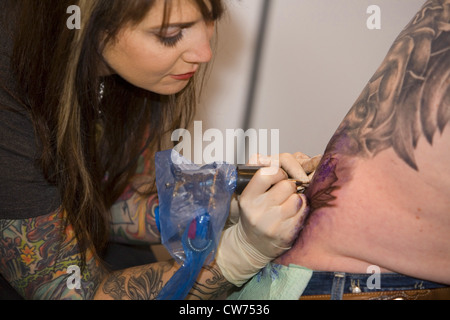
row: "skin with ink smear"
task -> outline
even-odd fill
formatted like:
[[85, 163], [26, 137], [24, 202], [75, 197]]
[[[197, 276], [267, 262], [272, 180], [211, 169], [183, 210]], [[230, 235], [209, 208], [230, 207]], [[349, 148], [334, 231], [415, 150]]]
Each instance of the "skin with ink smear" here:
[[450, 0], [428, 0], [395, 41], [386, 57], [350, 110], [330, 142], [307, 193], [310, 207], [310, 212], [300, 236], [291, 250], [276, 261], [284, 265], [295, 264], [318, 271], [365, 273], [370, 265], [380, 266], [382, 272], [394, 272], [425, 280], [449, 284], [450, 252], [449, 242], [450, 222], [448, 215], [450, 208], [450, 172], [448, 164], [450, 153]]

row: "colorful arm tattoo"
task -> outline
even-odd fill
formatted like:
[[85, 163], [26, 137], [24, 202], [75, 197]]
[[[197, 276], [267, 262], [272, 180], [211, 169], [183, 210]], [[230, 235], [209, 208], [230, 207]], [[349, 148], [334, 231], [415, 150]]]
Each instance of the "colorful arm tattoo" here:
[[[146, 245], [157, 244], [161, 242], [155, 216], [155, 209], [159, 206], [158, 198], [156, 193], [154, 171], [155, 173], [154, 152], [149, 148], [145, 148], [139, 159], [135, 175], [127, 188], [111, 209], [111, 233], [112, 241], [127, 244]], [[152, 190], [152, 194], [150, 194], [149, 190]]]
[[155, 210], [159, 204], [158, 199], [156, 194], [149, 196], [141, 196], [135, 192], [127, 192], [111, 209], [112, 220], [111, 224], [112, 240], [119, 243], [136, 244], [156, 244], [161, 242], [155, 216]]
[[[77, 299], [92, 299], [96, 297], [102, 299], [129, 300], [148, 300], [155, 299], [167, 281], [171, 278], [178, 268], [175, 262], [165, 262], [131, 268], [107, 274], [92, 254], [88, 252], [86, 266], [79, 275], [79, 281], [73, 278], [78, 275], [72, 271], [78, 269], [82, 264], [73, 229], [69, 226], [64, 229], [60, 229], [64, 222], [64, 215], [59, 211], [49, 215], [31, 219], [21, 220], [0, 220], [0, 272], [16, 291], [26, 299], [46, 300]], [[220, 298], [232, 286], [222, 275], [217, 266], [213, 265], [203, 269], [188, 298], [193, 299], [213, 299]]]
[[80, 274], [79, 287], [75, 288], [70, 285], [72, 278], [71, 268], [81, 266], [81, 257], [79, 253], [75, 236], [72, 227], [68, 226], [64, 229], [60, 228], [64, 222], [64, 214], [60, 211], [45, 216], [23, 220], [0, 220], [0, 272], [16, 291], [26, 299], [88, 299], [92, 298], [103, 272], [91, 254], [87, 254], [86, 268]]

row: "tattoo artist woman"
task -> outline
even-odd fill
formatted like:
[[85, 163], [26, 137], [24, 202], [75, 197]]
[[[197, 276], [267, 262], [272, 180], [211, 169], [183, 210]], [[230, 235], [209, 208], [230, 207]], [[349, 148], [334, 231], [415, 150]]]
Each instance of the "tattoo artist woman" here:
[[[154, 154], [165, 146], [163, 137], [191, 121], [197, 95], [196, 87], [204, 66], [212, 59], [211, 41], [215, 28], [215, 22], [223, 13], [222, 0], [41, 0], [1, 0], [0, 106], [0, 278], [26, 299], [154, 299], [179, 267], [175, 262], [161, 262], [108, 273], [100, 255], [108, 240], [151, 244], [160, 242], [154, 217], [154, 209], [158, 203], [153, 187], [152, 168]], [[297, 194], [295, 184], [286, 180], [288, 172], [293, 178], [302, 179], [306, 175], [296, 155], [281, 155], [282, 170], [271, 176], [257, 174], [240, 198], [241, 214], [239, 222], [224, 233], [215, 262], [203, 269], [188, 298], [221, 298], [233, 285], [240, 286], [267, 264], [286, 250], [294, 240], [307, 202]], [[75, 3], [81, 8], [82, 22], [80, 31], [66, 28], [67, 8]], [[74, 265], [82, 267], [81, 288], [69, 289], [67, 268]], [[133, 223], [124, 226], [120, 209], [126, 205]]]

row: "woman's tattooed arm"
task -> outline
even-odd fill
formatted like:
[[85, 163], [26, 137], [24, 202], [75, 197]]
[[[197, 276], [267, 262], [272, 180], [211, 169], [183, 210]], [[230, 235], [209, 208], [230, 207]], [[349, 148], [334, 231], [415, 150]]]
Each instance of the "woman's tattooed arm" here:
[[116, 272], [109, 275], [101, 286], [101, 291], [98, 295], [101, 299], [122, 300], [152, 300], [156, 298], [163, 287], [175, 270], [173, 264], [164, 262], [153, 265], [142, 266]]
[[160, 235], [158, 229], [155, 215], [155, 211], [159, 204], [158, 199], [156, 194], [149, 196], [142, 196], [133, 190], [124, 194], [111, 209], [111, 240], [118, 243], [145, 245], [157, 244], [161, 242]]
[[[0, 272], [16, 291], [26, 299], [91, 299], [96, 291], [99, 281], [103, 275], [103, 271], [96, 262], [92, 254], [88, 252], [86, 266], [79, 275], [79, 279], [72, 279], [72, 272], [68, 271], [71, 266], [79, 268], [82, 264], [73, 230], [70, 226], [62, 228], [65, 213], [58, 211], [46, 216], [22, 220], [0, 220]], [[72, 283], [79, 283], [79, 286], [71, 286]]]
[[[75, 235], [69, 224], [65, 229], [60, 227], [64, 222], [64, 214], [59, 211], [49, 215], [25, 220], [0, 220], [0, 272], [19, 294], [28, 299], [85, 299], [148, 300], [155, 299], [161, 290], [179, 268], [175, 262], [163, 262], [131, 268], [115, 272], [107, 273], [94, 255], [88, 252], [86, 266], [82, 271], [78, 279], [72, 279], [78, 275], [70, 271], [72, 267], [78, 268], [82, 265]], [[213, 265], [204, 267], [197, 280], [188, 298], [193, 299], [220, 299], [232, 285], [225, 280], [217, 266]]]
[[212, 264], [214, 265], [204, 267], [199, 279], [195, 283], [187, 298], [191, 300], [202, 300], [207, 299], [211, 300], [222, 299], [226, 298], [229, 294], [231, 290], [235, 288], [232, 284], [228, 282], [222, 274], [219, 268], [216, 264]]
[[[113, 273], [108, 276], [101, 286], [101, 288], [97, 294], [97, 298], [101, 299], [122, 300], [151, 300], [156, 299], [159, 293], [170, 278], [174, 275], [178, 268], [175, 262], [162, 262], [156, 264], [137, 267]], [[217, 266], [213, 265], [204, 267], [186, 299], [195, 300], [208, 300], [225, 298], [227, 293], [234, 286], [225, 279]]]

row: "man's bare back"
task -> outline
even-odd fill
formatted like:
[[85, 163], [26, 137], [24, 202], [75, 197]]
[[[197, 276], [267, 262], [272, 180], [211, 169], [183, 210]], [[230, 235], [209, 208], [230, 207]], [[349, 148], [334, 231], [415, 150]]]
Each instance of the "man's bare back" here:
[[370, 265], [379, 266], [383, 272], [393, 272], [450, 285], [450, 66], [450, 0], [429, 0], [395, 41], [388, 55], [351, 110], [330, 142], [321, 164], [307, 193], [312, 208], [301, 235], [291, 250], [276, 261], [282, 265], [295, 264], [319, 271], [337, 271], [355, 273], [365, 273]]

